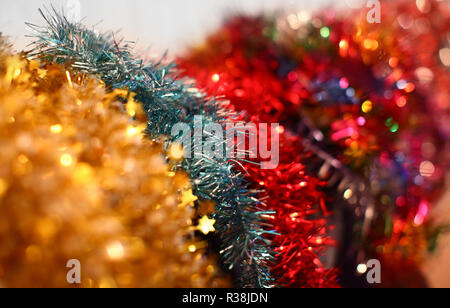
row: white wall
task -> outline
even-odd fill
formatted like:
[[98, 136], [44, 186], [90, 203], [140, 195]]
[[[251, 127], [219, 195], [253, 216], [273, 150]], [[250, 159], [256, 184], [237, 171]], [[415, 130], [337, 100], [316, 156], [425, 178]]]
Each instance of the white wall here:
[[[139, 48], [151, 47], [151, 51], [159, 53], [168, 49], [171, 55], [178, 54], [184, 46], [195, 44], [203, 37], [218, 27], [226, 14], [234, 12], [256, 12], [286, 8], [290, 10], [297, 9], [317, 9], [336, 2], [341, 5], [359, 3], [364, 0], [223, 0], [79, 0], [81, 7], [81, 16], [86, 17], [85, 22], [89, 25], [100, 23], [97, 27], [101, 30], [122, 30], [121, 34], [129, 40], [137, 40]], [[58, 9], [67, 5], [67, 0], [0, 0], [0, 32], [10, 36], [17, 49], [24, 49], [29, 40], [25, 35], [30, 32], [25, 25], [25, 21], [41, 25], [43, 21], [38, 12], [44, 5], [48, 7], [52, 4]]]

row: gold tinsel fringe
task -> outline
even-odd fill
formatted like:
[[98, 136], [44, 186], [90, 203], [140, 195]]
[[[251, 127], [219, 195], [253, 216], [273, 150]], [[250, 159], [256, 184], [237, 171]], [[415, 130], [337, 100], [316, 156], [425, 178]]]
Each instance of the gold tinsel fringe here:
[[[8, 287], [222, 287], [227, 285], [218, 275], [216, 263], [204, 257], [204, 243], [196, 241], [192, 233], [193, 203], [196, 199], [192, 194], [187, 176], [170, 172], [160, 148], [143, 137], [144, 122], [130, 120], [128, 113], [135, 112], [116, 100], [119, 93], [106, 93], [101, 84], [87, 80], [80, 86], [59, 65], [40, 69], [38, 63], [26, 61], [19, 56], [8, 56], [0, 55], [0, 286]], [[79, 260], [81, 267], [81, 285], [70, 285], [67, 280], [67, 262], [73, 259]]]

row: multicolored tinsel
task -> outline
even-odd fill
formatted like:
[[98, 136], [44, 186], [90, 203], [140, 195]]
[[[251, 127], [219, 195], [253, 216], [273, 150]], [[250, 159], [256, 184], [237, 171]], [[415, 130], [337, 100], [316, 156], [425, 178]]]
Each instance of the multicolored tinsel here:
[[197, 82], [211, 96], [223, 97], [231, 102], [229, 108], [243, 113], [253, 123], [282, 123], [280, 130], [280, 165], [274, 170], [264, 170], [247, 163], [248, 181], [260, 192], [259, 196], [267, 208], [277, 213], [271, 222], [280, 235], [272, 240], [273, 249], [278, 252], [277, 260], [272, 264], [271, 271], [278, 284], [285, 287], [337, 287], [336, 277], [338, 272], [326, 268], [321, 260], [327, 247], [335, 242], [328, 236], [326, 197], [320, 190], [324, 183], [313, 177], [307, 175], [304, 164], [310, 155], [301, 144], [302, 138], [291, 128], [297, 121], [294, 116], [297, 112], [300, 97], [295, 91], [290, 91], [280, 76], [282, 68], [276, 58], [276, 47], [268, 34], [274, 29], [267, 25], [265, 19], [238, 17], [228, 22], [217, 34], [210, 37], [205, 45], [193, 51], [184, 58], [178, 60], [179, 65], [187, 76], [194, 77]]
[[[425, 0], [416, 2], [396, 1], [383, 5], [382, 25], [368, 23], [366, 10], [352, 12], [352, 17], [329, 10], [317, 17], [302, 11], [279, 17], [235, 17], [201, 47], [178, 61], [188, 75], [194, 77], [211, 95], [226, 96], [238, 111], [245, 110], [253, 122], [281, 122], [287, 136], [292, 135], [309, 150], [324, 163], [314, 172], [326, 183], [330, 193], [334, 192], [345, 201], [359, 219], [353, 230], [357, 261], [363, 263], [371, 258], [390, 259], [389, 265], [407, 261], [416, 270], [427, 248], [435, 246], [438, 230], [431, 225], [429, 219], [430, 207], [439, 194], [448, 160], [444, 150], [448, 144], [447, 125], [444, 119], [448, 116], [448, 64], [449, 60], [448, 41], [449, 26], [448, 7], [445, 3]], [[395, 280], [386, 281], [385, 285], [402, 286], [415, 283], [402, 278], [403, 273], [399, 272]], [[270, 186], [274, 183], [252, 174], [269, 193], [269, 201], [274, 196]], [[273, 224], [278, 230], [286, 223], [282, 218]], [[296, 185], [291, 185], [286, 192], [294, 193]], [[304, 256], [302, 252], [296, 256], [298, 261]], [[295, 286], [295, 274], [289, 281]], [[285, 175], [280, 172], [277, 181]], [[290, 162], [302, 162], [294, 158]]]
[[[437, 230], [430, 225], [429, 216], [433, 202], [438, 198], [444, 179], [448, 156], [444, 150], [448, 145], [447, 125], [441, 125], [449, 115], [449, 79], [445, 56], [445, 51], [449, 44], [447, 36], [450, 30], [448, 5], [437, 1], [426, 0], [417, 2], [405, 1], [392, 1], [382, 5], [381, 25], [368, 23], [366, 10], [354, 12], [350, 19], [331, 10], [310, 19], [302, 18], [300, 13], [277, 19], [279, 37], [278, 42], [283, 55], [295, 64], [287, 76], [292, 87], [299, 87], [309, 95], [302, 100], [300, 113], [325, 135], [325, 140], [316, 140], [317, 145], [337, 158], [359, 176], [359, 181], [353, 175], [343, 187], [341, 195], [363, 215], [365, 224], [358, 226], [364, 253], [360, 254], [360, 263], [372, 257], [391, 259], [392, 264], [408, 261], [419, 265], [426, 249], [435, 247]], [[393, 281], [387, 282], [399, 286], [411, 284], [398, 278], [397, 284]], [[339, 145], [332, 152], [330, 145]]]
[[[113, 34], [97, 34], [78, 24], [71, 23], [57, 13], [46, 16], [41, 12], [48, 23], [47, 27], [43, 28], [32, 26], [37, 32], [37, 40], [30, 55], [37, 58], [44, 63], [56, 63], [64, 65], [72, 75], [74, 80], [81, 80], [90, 75], [96, 76], [105, 83], [107, 89], [122, 89], [128, 91], [131, 97], [142, 104], [148, 116], [147, 134], [153, 139], [168, 138], [172, 141], [171, 130], [177, 123], [187, 123], [193, 126], [193, 116], [203, 116], [203, 126], [213, 123], [224, 124], [231, 117], [228, 111], [223, 108], [221, 103], [211, 98], [207, 98], [195, 88], [173, 78], [173, 65], [164, 65], [160, 63], [145, 63], [133, 56], [131, 45], [115, 39]], [[182, 168], [190, 175], [195, 195], [202, 200], [213, 200], [216, 204], [215, 227], [221, 240], [222, 258], [225, 265], [235, 270], [241, 287], [273, 287], [273, 281], [267, 264], [275, 258], [265, 236], [274, 234], [273, 230], [267, 228], [267, 216], [275, 214], [264, 209], [257, 198], [251, 192], [235, 161], [206, 157], [199, 159], [194, 157], [183, 161], [173, 168]]]

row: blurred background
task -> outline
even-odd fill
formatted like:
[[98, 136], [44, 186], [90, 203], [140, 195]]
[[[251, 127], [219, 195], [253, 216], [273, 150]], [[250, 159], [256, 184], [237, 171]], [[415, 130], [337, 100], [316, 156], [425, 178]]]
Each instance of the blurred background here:
[[[139, 49], [150, 55], [160, 55], [167, 50], [170, 58], [180, 54], [187, 48], [198, 43], [208, 34], [216, 30], [220, 25], [224, 16], [237, 12], [259, 13], [266, 11], [298, 9], [305, 10], [317, 10], [330, 5], [346, 8], [350, 7], [354, 8], [363, 6], [366, 1], [358, 0], [343, 0], [339, 1], [327, 0], [231, 0], [167, 0], [163, 1], [147, 0], [120, 1], [116, 0], [65, 0], [43, 1], [17, 0], [13, 1], [0, 1], [0, 11], [2, 15], [0, 22], [0, 32], [8, 36], [17, 50], [25, 49], [30, 40], [26, 36], [31, 31], [23, 21], [42, 26], [43, 20], [38, 12], [39, 8], [54, 6], [58, 10], [63, 8], [67, 11], [79, 5], [79, 15], [73, 18], [82, 18], [87, 25], [95, 25], [97, 30], [117, 30], [123, 36], [136, 41]], [[450, 235], [446, 235], [442, 241], [436, 255], [431, 258], [423, 270], [432, 287], [450, 287]], [[434, 215], [443, 223], [450, 223], [450, 190], [448, 192], [438, 206]]]
[[17, 0], [15, 1], [0, 1], [0, 11], [5, 12], [0, 21], [0, 31], [11, 37], [16, 47], [20, 49], [25, 47], [29, 40], [24, 37], [30, 31], [23, 21], [39, 25], [42, 24], [42, 19], [37, 9], [45, 7], [51, 8], [52, 4], [57, 10], [63, 8], [67, 11], [80, 4], [80, 17], [89, 25], [96, 25], [96, 29], [115, 30], [120, 30], [124, 37], [136, 40], [140, 49], [149, 49], [157, 54], [168, 50], [170, 55], [179, 55], [182, 49], [200, 40], [207, 34], [212, 32], [220, 26], [223, 17], [234, 12], [244, 12], [255, 13], [285, 9], [292, 9], [317, 10], [329, 5], [361, 7], [365, 1], [357, 0], [343, 0], [339, 1], [327, 0], [316, 0], [312, 1], [298, 0], [201, 0], [175, 0], [155, 1], [141, 0], [125, 1], [97, 0], [93, 1], [85, 0], [45, 0], [39, 1]]

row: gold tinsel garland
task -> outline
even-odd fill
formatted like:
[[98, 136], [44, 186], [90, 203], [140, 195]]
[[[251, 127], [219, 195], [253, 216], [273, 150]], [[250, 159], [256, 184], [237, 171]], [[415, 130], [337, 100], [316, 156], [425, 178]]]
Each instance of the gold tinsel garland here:
[[[160, 146], [152, 143], [141, 135], [146, 123], [140, 121], [131, 121], [127, 113], [135, 113], [138, 107], [131, 105], [125, 108], [116, 98], [122, 93], [106, 93], [102, 85], [86, 79], [81, 86], [57, 65], [39, 69], [38, 63], [25, 60], [18, 56], [0, 55], [0, 287], [220, 287], [228, 285], [219, 275], [214, 261], [204, 257], [204, 243], [196, 241], [192, 230], [204, 230], [205, 226], [213, 227], [211, 221], [200, 221], [204, 226], [193, 227], [194, 200], [187, 176], [170, 172]], [[81, 285], [70, 285], [67, 280], [67, 262], [74, 259], [81, 263]]]

